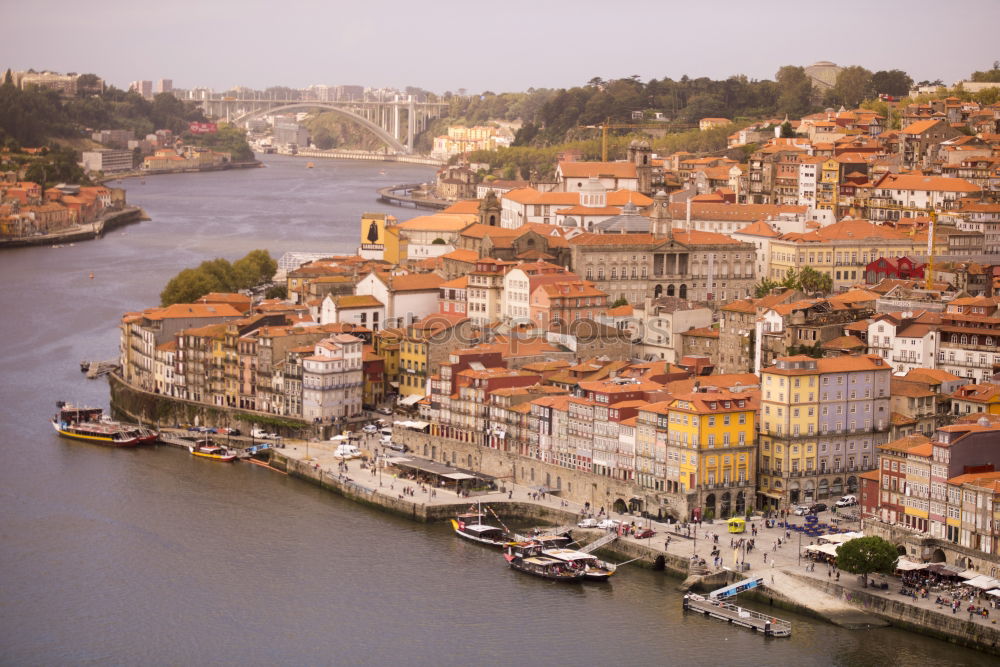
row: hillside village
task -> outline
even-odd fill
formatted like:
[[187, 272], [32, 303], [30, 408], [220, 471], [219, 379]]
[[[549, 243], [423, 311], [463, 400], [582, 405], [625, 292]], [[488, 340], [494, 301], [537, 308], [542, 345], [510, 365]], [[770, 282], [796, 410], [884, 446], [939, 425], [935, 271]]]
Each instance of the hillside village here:
[[759, 144], [747, 160], [679, 154], [659, 156], [637, 139], [622, 162], [559, 161], [552, 182], [482, 180], [473, 164], [442, 167], [438, 186], [455, 201], [445, 211], [398, 222], [390, 214], [363, 214], [357, 254], [325, 257], [291, 254], [278, 266], [288, 299], [256, 300], [241, 294], [208, 294], [197, 302], [128, 313], [121, 320], [121, 377], [134, 387], [168, 397], [300, 421], [324, 437], [354, 422], [368, 409], [386, 406], [423, 423], [440, 444], [419, 454], [450, 463], [468, 445], [508, 452], [520, 478], [580, 502], [596, 493], [626, 510], [686, 520], [703, 520], [856, 496], [869, 525], [948, 552], [948, 559], [997, 568], [1000, 528], [1000, 344], [1000, 108], [947, 98], [901, 108], [902, 130], [887, 131], [886, 119], [866, 109], [835, 110], [743, 129], [730, 136], [730, 145]]

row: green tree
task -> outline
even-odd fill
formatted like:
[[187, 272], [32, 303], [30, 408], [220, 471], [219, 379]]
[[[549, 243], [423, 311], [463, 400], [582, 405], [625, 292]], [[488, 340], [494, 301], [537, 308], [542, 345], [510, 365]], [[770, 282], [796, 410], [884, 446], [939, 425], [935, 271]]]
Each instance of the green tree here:
[[798, 283], [802, 290], [809, 293], [821, 293], [826, 294], [832, 291], [833, 287], [833, 282], [831, 277], [827, 274], [816, 270], [808, 266], [802, 269], [798, 276]]
[[628, 305], [628, 301], [625, 297], [620, 297], [613, 302], [608, 308], [616, 308]]
[[779, 286], [789, 289], [796, 289], [800, 287], [798, 274], [793, 268], [789, 268], [783, 280], [779, 284]]
[[232, 264], [221, 258], [203, 261], [196, 269], [185, 269], [169, 281], [161, 294], [161, 305], [166, 306], [176, 303], [190, 303], [211, 292], [232, 292], [257, 286], [270, 281], [277, 269], [277, 265], [266, 250], [257, 249], [250, 252], [244, 257]]
[[897, 69], [887, 71], [883, 70], [876, 72], [872, 75], [871, 82], [874, 94], [885, 94], [897, 97], [903, 97], [907, 95], [913, 84], [912, 78], [904, 71]]
[[797, 135], [792, 127], [790, 122], [785, 122], [781, 124], [780, 134], [781, 138], [793, 138]]
[[773, 289], [781, 286], [781, 284], [766, 277], [754, 285], [754, 294], [755, 298], [761, 298], [770, 294]]
[[842, 70], [838, 75], [834, 87], [827, 93], [826, 102], [832, 105], [843, 105], [848, 108], [856, 108], [863, 100], [874, 96], [872, 81], [872, 72], [860, 66], [850, 66]]
[[892, 572], [899, 557], [896, 547], [891, 543], [880, 537], [872, 536], [849, 540], [837, 548], [837, 564], [838, 568], [854, 574], [864, 575], [864, 586], [867, 587], [867, 575], [873, 573], [884, 573], [888, 574]]
[[972, 73], [971, 80], [977, 82], [995, 82], [1000, 83], [1000, 61], [994, 61], [992, 68], [984, 71], [976, 71]]
[[215, 290], [215, 286], [211, 277], [198, 269], [185, 269], [169, 281], [160, 295], [162, 307], [168, 306], [177, 303], [190, 303]]
[[287, 299], [287, 283], [278, 283], [268, 288], [265, 293], [265, 299]]
[[236, 280], [236, 289], [247, 289], [271, 281], [277, 269], [277, 263], [271, 257], [268, 251], [260, 249], [256, 249], [247, 254], [244, 258], [237, 261], [232, 265]]
[[776, 75], [776, 79], [779, 92], [777, 102], [777, 112], [794, 117], [799, 117], [808, 113], [812, 107], [813, 87], [803, 67], [787, 65], [780, 68]]
[[327, 129], [323, 128], [316, 132], [313, 137], [313, 142], [317, 149], [324, 150], [328, 150], [333, 148], [336, 146], [336, 142], [334, 138]]

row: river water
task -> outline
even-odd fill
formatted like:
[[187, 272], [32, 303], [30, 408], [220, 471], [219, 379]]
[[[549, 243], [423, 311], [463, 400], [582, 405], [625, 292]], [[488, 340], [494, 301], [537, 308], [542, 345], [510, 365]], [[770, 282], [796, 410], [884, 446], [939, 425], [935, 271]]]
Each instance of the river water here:
[[103, 239], [69, 247], [12, 249], [1, 256], [0, 447], [4, 448], [0, 482], [0, 663], [15, 665], [110, 664], [147, 665], [210, 664], [394, 665], [545, 664], [995, 665], [990, 657], [896, 629], [849, 631], [782, 611], [778, 615], [793, 620], [793, 638], [776, 641], [681, 611], [676, 579], [635, 567], [624, 567], [610, 584], [569, 588], [509, 571], [499, 553], [456, 539], [445, 526], [426, 526], [365, 509], [297, 480], [253, 466], [209, 463], [168, 447], [116, 450], [59, 439], [47, 422], [58, 399], [107, 406], [107, 384], [83, 379], [78, 361], [116, 357], [120, 314], [155, 305], [164, 283], [179, 270], [215, 256], [235, 260], [254, 248], [268, 248], [275, 257], [288, 250], [351, 251], [358, 243], [358, 218], [365, 211], [387, 211], [404, 220], [418, 213], [410, 209], [387, 209], [374, 200], [377, 186], [432, 179], [431, 168], [385, 163], [317, 161], [313, 170], [296, 158], [267, 156], [265, 169], [155, 177], [125, 182], [130, 202], [143, 206], [153, 220], [111, 232]]

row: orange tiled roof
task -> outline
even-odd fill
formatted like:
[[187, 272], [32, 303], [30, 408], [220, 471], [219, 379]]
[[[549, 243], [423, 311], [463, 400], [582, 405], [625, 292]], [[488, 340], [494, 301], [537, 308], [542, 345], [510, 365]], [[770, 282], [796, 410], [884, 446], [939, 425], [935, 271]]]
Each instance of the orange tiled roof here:
[[475, 250], [460, 248], [440, 256], [443, 258], [470, 263], [474, 262], [479, 259], [479, 255]]

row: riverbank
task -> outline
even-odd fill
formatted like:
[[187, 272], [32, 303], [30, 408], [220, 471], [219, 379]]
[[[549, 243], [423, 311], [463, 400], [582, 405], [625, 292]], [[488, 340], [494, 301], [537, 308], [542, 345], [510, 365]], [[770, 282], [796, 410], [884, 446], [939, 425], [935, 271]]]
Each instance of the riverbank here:
[[236, 169], [260, 168], [265, 167], [263, 163], [255, 159], [250, 161], [232, 162], [216, 165], [167, 170], [142, 170], [123, 172], [107, 175], [97, 181], [101, 184], [106, 184], [120, 179], [133, 178], [143, 178], [147, 176], [209, 172], [226, 171]]
[[277, 154], [295, 157], [370, 161], [391, 162], [432, 166], [443, 166], [447, 161], [422, 155], [390, 154], [370, 151], [335, 149], [326, 150], [312, 149], [298, 149], [295, 154], [279, 151]]
[[449, 207], [454, 202], [430, 197], [413, 195], [412, 193], [423, 186], [418, 183], [403, 184], [385, 187], [378, 190], [378, 201], [386, 204], [398, 206], [411, 206], [418, 208], [441, 210]]
[[35, 246], [56, 245], [96, 239], [101, 237], [106, 232], [128, 224], [150, 219], [141, 207], [128, 207], [105, 215], [92, 223], [76, 224], [54, 233], [27, 237], [8, 239], [0, 239], [0, 249]]

